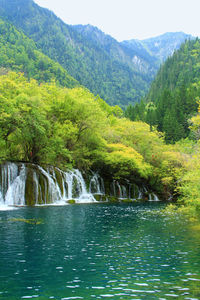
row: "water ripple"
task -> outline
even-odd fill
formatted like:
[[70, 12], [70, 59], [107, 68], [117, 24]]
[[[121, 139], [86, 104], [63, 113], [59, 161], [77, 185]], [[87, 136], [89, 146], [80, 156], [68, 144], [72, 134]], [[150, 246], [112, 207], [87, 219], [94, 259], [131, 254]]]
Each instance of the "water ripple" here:
[[[159, 214], [159, 210], [162, 204], [152, 204], [93, 205], [57, 207], [22, 209], [0, 212], [0, 253], [1, 257], [0, 280], [0, 296], [1, 300], [16, 299], [86, 299], [102, 299], [106, 298], [117, 299], [168, 299], [172, 298], [185, 299], [200, 299], [200, 237], [190, 230], [189, 224], [180, 218], [170, 218]], [[35, 226], [20, 222], [7, 222], [10, 218], [33, 219], [41, 219], [43, 224]], [[152, 215], [152, 211], [158, 211], [156, 215]]]

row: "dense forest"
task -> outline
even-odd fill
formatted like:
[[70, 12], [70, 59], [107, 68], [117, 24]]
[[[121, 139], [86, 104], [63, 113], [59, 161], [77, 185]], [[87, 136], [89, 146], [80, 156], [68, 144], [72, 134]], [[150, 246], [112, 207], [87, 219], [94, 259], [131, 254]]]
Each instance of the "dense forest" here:
[[156, 126], [158, 130], [164, 132], [166, 142], [173, 143], [183, 138], [188, 137], [191, 133], [189, 129], [191, 117], [197, 113], [198, 102], [200, 94], [199, 85], [200, 77], [199, 73], [200, 67], [200, 39], [190, 40], [185, 42], [178, 51], [176, 51], [172, 57], [168, 58], [166, 62], [162, 65], [155, 79], [152, 84], [149, 92], [143, 101], [135, 106], [129, 106], [126, 111], [126, 116], [133, 120], [142, 120], [148, 123], [152, 126]]
[[[131, 102], [135, 99], [139, 99], [147, 91], [148, 85], [147, 80], [143, 78], [138, 72], [133, 70], [126, 64], [110, 57], [108, 53], [101, 47], [92, 41], [86, 39], [72, 27], [65, 24], [51, 12], [38, 6], [32, 1], [6, 1], [0, 0], [0, 14], [6, 19], [12, 22], [18, 29], [22, 29], [25, 34], [36, 42], [37, 47], [45, 54], [54, 60], [58, 62], [75, 78], [83, 85], [90, 89], [94, 94], [98, 94], [111, 104], [118, 104], [125, 105], [124, 101]], [[14, 13], [18, 10], [18, 14]]]
[[[95, 27], [91, 26], [71, 26], [66, 24], [56, 17], [53, 12], [40, 7], [31, 0], [0, 0], [0, 16], [14, 24], [18, 30], [22, 30], [28, 37], [34, 40], [39, 50], [61, 65], [74, 78], [96, 95], [97, 94], [111, 105], [119, 105], [123, 108], [130, 104], [137, 102], [147, 93], [149, 86], [159, 66], [159, 53], [152, 54], [154, 50], [150, 41], [144, 41], [144, 45], [138, 42], [133, 45], [133, 41], [130, 43], [120, 43], [111, 37], [105, 34]], [[172, 43], [170, 50], [170, 54], [188, 35], [183, 34], [176, 37], [177, 44]]]
[[36, 46], [34, 42], [28, 38], [22, 33], [16, 30], [14, 26], [0, 19], [0, 72], [3, 73], [7, 72], [8, 70], [12, 70], [22, 72], [29, 78], [34, 78], [41, 82], [49, 82], [53, 79], [63, 86], [70, 87], [74, 87], [80, 85], [77, 81], [68, 74], [66, 70], [62, 68], [59, 64], [55, 62], [39, 51], [38, 51]]
[[[11, 72], [0, 77], [0, 155], [1, 161], [9, 160], [33, 162], [39, 164], [55, 164], [63, 169], [77, 167], [81, 170], [100, 170], [104, 176], [111, 176], [116, 179], [124, 179], [133, 178], [137, 181], [145, 182], [160, 195], [166, 199], [172, 196], [182, 198], [186, 202], [192, 203], [191, 209], [195, 212], [199, 210], [199, 188], [197, 184], [200, 174], [198, 161], [199, 157], [199, 143], [186, 140], [174, 145], [166, 145], [159, 132], [150, 130], [150, 126], [141, 122], [134, 122], [122, 117], [122, 111], [118, 108], [111, 107], [101, 99], [96, 97], [87, 90], [80, 87], [69, 89], [60, 87], [53, 83], [39, 84], [33, 78], [29, 81], [21, 74]], [[192, 130], [197, 134], [199, 129], [199, 116], [192, 118]]]
[[43, 299], [87, 299], [91, 298], [140, 299], [165, 299], [172, 297], [183, 299], [197, 299], [200, 295], [199, 283], [200, 279], [199, 251], [200, 211], [200, 39], [185, 40], [179, 49], [180, 41], [188, 37], [183, 33], [167, 33], [162, 36], [142, 41], [136, 40], [125, 41], [120, 43], [91, 25], [67, 26], [50, 11], [40, 7], [32, 0], [0, 0], [0, 250], [1, 256], [0, 279], [0, 299], [38, 298]]
[[[36, 43], [14, 27], [11, 23], [0, 20], [0, 157], [0, 161], [19, 161], [30, 162], [42, 165], [55, 165], [65, 170], [76, 167], [82, 171], [97, 170], [105, 177], [111, 177], [115, 179], [128, 180], [133, 177], [135, 182], [144, 183], [164, 199], [178, 199], [180, 204], [187, 204], [191, 213], [200, 213], [200, 200], [199, 196], [200, 168], [199, 164], [200, 154], [199, 134], [200, 128], [200, 80], [199, 76], [200, 60], [200, 43], [199, 39], [187, 41], [162, 65], [154, 82], [147, 96], [136, 106], [129, 106], [124, 113], [119, 106], [111, 107], [101, 98], [92, 93], [69, 75], [63, 67], [45, 55], [38, 49], [44, 47], [57, 62], [55, 48], [50, 47], [55, 43], [61, 53], [64, 48], [73, 49], [72, 43], [64, 44], [63, 39], [59, 34], [60, 28], [57, 24], [62, 24], [62, 28], [65, 33], [75, 34], [71, 27], [66, 27], [59, 19], [54, 23], [56, 17], [47, 10], [41, 9], [30, 0], [25, 3], [30, 4], [33, 10], [29, 10], [31, 20], [40, 20], [40, 13], [45, 14], [42, 22], [37, 23], [32, 22], [33, 28], [21, 18], [21, 13], [25, 12], [27, 8], [23, 11], [21, 6], [17, 20], [22, 22], [17, 26], [27, 30], [33, 30], [28, 34], [38, 40]], [[130, 88], [122, 81], [128, 78], [124, 75], [128, 69], [121, 69], [119, 61], [107, 65], [106, 55], [102, 55], [103, 68], [101, 68], [102, 80], [107, 84], [106, 75], [115, 76], [118, 88], [114, 85], [112, 79], [109, 83], [116, 94], [123, 90], [130, 94]], [[72, 56], [62, 57], [62, 63], [66, 62], [80, 74], [85, 67], [91, 68], [90, 62], [82, 55], [82, 69], [79, 68], [78, 59], [72, 50]], [[95, 73], [98, 68], [93, 63], [91, 75], [101, 85]], [[55, 41], [45, 33], [50, 32], [50, 27], [57, 36]], [[86, 46], [94, 50], [94, 41], [90, 41]], [[0, 0], [2, 7], [7, 6], [7, 2]], [[133, 90], [134, 86], [131, 80], [127, 82]], [[84, 39], [79, 29], [79, 40]], [[140, 84], [134, 79], [135, 83], [140, 90]], [[124, 102], [128, 99], [122, 92]], [[108, 65], [115, 71], [111, 74]], [[85, 80], [90, 81], [90, 77], [85, 76]], [[109, 103], [113, 103], [113, 94]], [[24, 2], [20, 1], [14, 1], [19, 4]], [[123, 106], [121, 101], [115, 101]], [[133, 80], [132, 73], [128, 73]], [[113, 41], [108, 37], [109, 43]], [[42, 23], [45, 19], [46, 26]], [[80, 46], [77, 51], [82, 51]]]

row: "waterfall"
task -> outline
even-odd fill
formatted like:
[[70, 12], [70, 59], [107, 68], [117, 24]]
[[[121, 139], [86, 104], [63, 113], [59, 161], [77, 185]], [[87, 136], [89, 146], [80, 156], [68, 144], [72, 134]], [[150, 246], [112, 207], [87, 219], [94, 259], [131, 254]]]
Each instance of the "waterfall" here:
[[[92, 194], [87, 191], [86, 185], [82, 175], [80, 171], [75, 169], [71, 171], [65, 172], [57, 168], [50, 167], [45, 170], [42, 167], [38, 166], [38, 170], [40, 171], [39, 175], [43, 175], [43, 191], [42, 193], [41, 178], [39, 182], [39, 177], [36, 171], [34, 174], [33, 179], [35, 183], [35, 188], [34, 192], [35, 198], [35, 203], [39, 205], [40, 204], [52, 204], [56, 205], [56, 204], [60, 205], [64, 204], [69, 200], [75, 200], [76, 203], [81, 203], [96, 202]], [[37, 200], [40, 198], [40, 201]]]
[[0, 209], [3, 207], [31, 205], [61, 205], [66, 204], [70, 199], [77, 203], [85, 203], [96, 202], [94, 196], [101, 195], [101, 196], [110, 195], [122, 200], [127, 198], [133, 200], [147, 198], [151, 201], [159, 201], [158, 197], [153, 193], [149, 193], [145, 186], [139, 187], [135, 184], [124, 181], [122, 185], [118, 180], [113, 180], [111, 184], [111, 189], [105, 191], [104, 182], [98, 173], [92, 173], [88, 182], [88, 189], [80, 171], [76, 169], [65, 172], [56, 167], [42, 167], [34, 164], [16, 163], [8, 163], [10, 162], [0, 165]]
[[98, 173], [93, 173], [93, 175], [90, 180], [89, 189], [90, 193], [94, 194], [103, 195], [105, 194], [105, 190], [104, 183], [103, 179], [100, 177]]
[[159, 201], [160, 201], [158, 197], [155, 193], [149, 193], [149, 201], [156, 201], [154, 202]]
[[113, 196], [120, 199], [127, 199], [134, 200], [143, 199], [151, 201], [160, 201], [156, 194], [148, 191], [147, 187], [143, 185], [142, 187], [137, 186], [136, 184], [132, 184], [127, 181], [124, 185], [120, 184], [118, 181], [114, 180], [113, 181], [111, 187]]
[[[48, 168], [47, 171], [42, 168], [43, 167], [38, 166], [38, 168], [43, 176], [44, 175], [45, 179], [46, 177], [45, 184], [46, 182], [45, 189], [43, 202], [44, 204], [51, 203], [58, 203], [65, 199], [63, 199], [60, 188], [56, 179], [55, 172]], [[41, 186], [38, 181], [37, 184], [37, 188], [41, 188]], [[39, 190], [37, 190], [37, 195], [39, 192]]]
[[82, 175], [80, 171], [76, 169], [77, 170], [75, 170], [68, 172], [65, 173], [65, 180], [68, 186], [68, 193], [66, 194], [68, 199], [75, 199], [76, 201], [76, 203], [81, 203], [96, 202], [96, 201], [91, 193], [87, 191], [86, 185]]
[[79, 170], [73, 170], [66, 172], [61, 171], [60, 169], [51, 167], [45, 168], [37, 165], [17, 163], [6, 163], [0, 166], [0, 206], [6, 207], [13, 206], [36, 205], [58, 204], [59, 205], [66, 204], [67, 201], [72, 199], [77, 203], [83, 203], [96, 202], [92, 194], [87, 190], [85, 182], [81, 173]]
[[131, 199], [130, 192], [130, 184], [128, 183], [125, 185], [120, 184], [119, 182], [114, 180], [112, 184], [113, 194], [116, 198], [123, 199], [127, 199], [127, 198]]
[[23, 163], [19, 166], [13, 163], [6, 163], [1, 169], [1, 173], [0, 196], [0, 204], [5, 206], [14, 205], [22, 206], [25, 205], [25, 191], [26, 173], [26, 169]]

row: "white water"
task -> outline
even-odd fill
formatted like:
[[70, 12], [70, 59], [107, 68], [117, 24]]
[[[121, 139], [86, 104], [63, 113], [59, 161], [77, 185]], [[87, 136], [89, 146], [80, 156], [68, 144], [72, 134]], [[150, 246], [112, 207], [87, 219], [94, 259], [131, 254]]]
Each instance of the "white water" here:
[[[32, 176], [33, 184], [32, 188], [33, 192], [33, 196], [35, 205], [45, 205], [49, 204], [58, 205], [62, 205], [67, 203], [67, 201], [72, 199], [79, 203], [85, 203], [96, 202], [96, 201], [92, 194], [87, 190], [85, 182], [81, 173], [79, 170], [73, 170], [68, 172], [64, 172], [58, 169], [50, 168], [45, 169], [40, 166], [33, 165], [35, 166], [32, 169]], [[0, 181], [0, 210], [11, 209], [15, 206], [22, 206], [26, 205], [25, 193], [26, 186], [27, 172], [27, 167], [23, 164], [7, 163], [1, 166]], [[59, 186], [56, 176], [55, 169], [61, 181], [61, 186]]]
[[[47, 171], [42, 168], [43, 167], [38, 166], [39, 171], [40, 169], [41, 174], [43, 174], [45, 179], [47, 179], [43, 182], [45, 182], [45, 191], [44, 193], [45, 197], [41, 200], [43, 200], [43, 204], [47, 204], [48, 202], [53, 203], [55, 202], [56, 203], [60, 201], [64, 200], [62, 196], [60, 188], [58, 185], [54, 171], [51, 175], [51, 171], [49, 168]], [[38, 180], [37, 185], [37, 193], [39, 193], [39, 189], [41, 189], [41, 186]]]
[[[94, 172], [89, 182], [89, 188], [87, 189], [86, 184], [80, 171], [78, 170], [73, 170], [66, 172], [64, 172], [57, 168], [50, 167], [45, 169], [40, 166], [34, 165], [31, 168], [31, 165], [27, 166], [24, 164], [6, 163], [0, 167], [0, 210], [10, 209], [14, 206], [22, 206], [26, 205], [26, 185], [27, 179], [31, 172], [32, 187], [31, 185], [33, 201], [36, 205], [60, 205], [67, 204], [68, 200], [75, 200], [76, 203], [87, 203], [96, 202], [96, 201], [93, 195], [105, 195], [105, 189], [103, 179], [97, 174]], [[112, 185], [113, 195], [120, 199], [142, 199], [144, 193], [148, 191], [145, 187], [138, 189], [137, 196], [132, 197], [130, 192], [133, 185], [128, 184], [122, 185], [117, 181], [113, 181]], [[149, 201], [159, 201], [158, 197], [153, 193], [149, 193]], [[134, 187], [134, 193], [136, 196], [136, 191]], [[29, 169], [29, 175], [27, 174]]]
[[[54, 205], [61, 205], [65, 204], [69, 200], [75, 200], [76, 203], [85, 203], [96, 202], [96, 201], [92, 194], [87, 191], [86, 185], [82, 175], [80, 171], [76, 170], [64, 172], [57, 168], [56, 167], [56, 171], [60, 178], [61, 182], [60, 181], [61, 186], [59, 186], [58, 181], [56, 177], [55, 168], [49, 168], [45, 171], [42, 167], [38, 166], [39, 171], [44, 177], [45, 190], [43, 194], [42, 203], [45, 205], [50, 203]], [[41, 185], [40, 185], [38, 176], [35, 171], [34, 177], [35, 185], [35, 195], [36, 199], [35, 200], [36, 204], [38, 204], [38, 194], [42, 195], [41, 189]]]
[[90, 180], [89, 190], [91, 194], [93, 194], [104, 195], [105, 193], [105, 189], [103, 180], [97, 173], [93, 173], [93, 175], [91, 179]]
[[21, 206], [25, 205], [25, 190], [26, 174], [26, 170], [24, 164], [22, 164], [19, 168], [16, 164], [12, 163], [6, 163], [2, 169], [1, 175], [0, 192], [0, 209], [5, 209], [10, 207], [8, 206]]
[[154, 193], [150, 193], [149, 196], [149, 201], [160, 201], [156, 194]]
[[[145, 187], [141, 188], [137, 187], [137, 191], [135, 190], [135, 186], [132, 185], [127, 182], [126, 186], [119, 183], [118, 181], [114, 180], [112, 184], [113, 195], [118, 198], [121, 199], [130, 199], [134, 200], [138, 199], [142, 199], [145, 192], [147, 192], [147, 190]], [[134, 193], [132, 194], [136, 195], [134, 197], [131, 193], [131, 188], [134, 188]]]
[[68, 172], [65, 173], [65, 182], [66, 182], [68, 186], [68, 189], [67, 194], [65, 190], [65, 197], [67, 197], [67, 199], [72, 199], [76, 200], [76, 203], [85, 203], [96, 202], [95, 198], [93, 197], [92, 193], [88, 192], [86, 186], [85, 182], [82, 175], [80, 171], [76, 169], [77, 170], [75, 170]]

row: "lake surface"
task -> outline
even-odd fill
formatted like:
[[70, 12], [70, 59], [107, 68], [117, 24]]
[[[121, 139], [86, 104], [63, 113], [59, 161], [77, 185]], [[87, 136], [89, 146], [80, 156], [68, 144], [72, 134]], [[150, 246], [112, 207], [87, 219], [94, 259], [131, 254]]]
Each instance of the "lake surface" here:
[[[10, 211], [0, 211], [0, 299], [10, 300], [15, 299], [153, 299], [200, 299], [200, 231], [193, 229], [191, 225], [178, 216], [170, 217], [157, 212], [165, 206], [160, 202], [151, 202], [143, 204], [90, 204], [69, 206], [23, 208]], [[24, 222], [29, 219], [36, 219], [30, 223]]]

